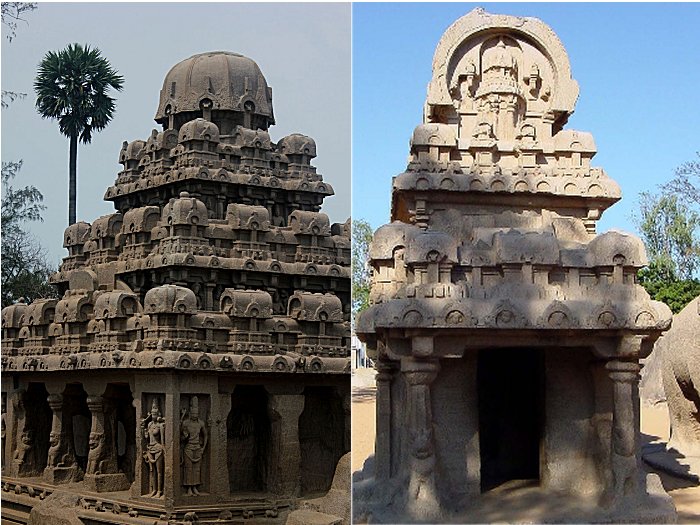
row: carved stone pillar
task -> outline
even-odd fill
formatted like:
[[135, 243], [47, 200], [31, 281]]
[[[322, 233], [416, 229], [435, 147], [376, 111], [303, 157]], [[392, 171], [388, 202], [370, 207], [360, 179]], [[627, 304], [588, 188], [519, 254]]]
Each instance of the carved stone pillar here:
[[624, 498], [637, 495], [638, 491], [644, 488], [640, 486], [639, 473], [638, 444], [637, 435], [639, 431], [639, 423], [634, 404], [638, 402], [636, 391], [640, 368], [639, 363], [614, 359], [605, 364], [613, 384], [613, 415], [611, 439], [611, 465], [613, 486], [609, 488], [608, 501], [614, 505]]
[[119, 473], [117, 465], [117, 455], [114, 411], [109, 402], [99, 395], [88, 395], [87, 404], [92, 417], [87, 464], [84, 482], [87, 489], [99, 492], [127, 490], [130, 485], [124, 473]]
[[395, 367], [391, 363], [379, 360], [376, 364], [377, 373], [375, 378], [376, 382], [376, 427], [375, 450], [375, 467], [376, 471], [375, 475], [378, 480], [389, 480], [391, 473], [391, 384]]
[[352, 440], [351, 431], [351, 389], [349, 383], [347, 386], [339, 387], [338, 389], [338, 393], [341, 397], [344, 415], [344, 430], [343, 453], [345, 453], [351, 450], [351, 444]]
[[50, 393], [47, 400], [52, 412], [52, 423], [49, 441], [50, 447], [48, 451], [47, 465], [42, 476], [46, 482], [53, 484], [64, 483], [81, 480], [83, 474], [76, 462], [73, 446], [71, 419], [64, 420], [64, 395], [55, 393]]
[[145, 442], [143, 434], [143, 428], [140, 423], [143, 419], [144, 411], [142, 407], [142, 394], [138, 389], [134, 392], [132, 404], [136, 411], [137, 419], [135, 441], [135, 453], [136, 459], [135, 463], [134, 480], [130, 488], [130, 493], [132, 497], [141, 497], [144, 493], [144, 485], [148, 482], [143, 480], [148, 478], [150, 473], [147, 466], [143, 460], [145, 449]]
[[26, 410], [25, 403], [26, 391], [23, 387], [13, 391], [9, 396], [6, 433], [8, 437], [8, 442], [6, 445], [6, 461], [9, 466], [9, 475], [12, 477], [18, 477], [31, 475], [31, 463], [33, 440], [31, 429], [27, 428], [26, 421]]
[[300, 394], [289, 394], [271, 393], [268, 398], [268, 413], [271, 425], [271, 441], [270, 460], [268, 474], [268, 491], [278, 495], [291, 496], [298, 495], [301, 484], [300, 478], [301, 454], [298, 425], [299, 419], [304, 407], [304, 396]]
[[168, 377], [165, 382], [165, 404], [163, 408], [164, 413], [172, 423], [165, 425], [165, 471], [164, 502], [166, 507], [173, 506], [181, 491], [181, 464], [180, 441], [180, 427], [179, 423], [180, 413], [180, 395], [173, 384], [174, 382], [173, 377]]
[[436, 459], [434, 443], [430, 385], [437, 376], [439, 369], [439, 362], [434, 359], [425, 360], [413, 358], [404, 358], [401, 362], [401, 370], [407, 382], [408, 427], [410, 460], [408, 476], [409, 477], [406, 506], [409, 515], [418, 520], [436, 520], [441, 514], [440, 502], [437, 490], [436, 475]]
[[[210, 470], [210, 492], [222, 498], [230, 496], [229, 475], [226, 462], [227, 454], [227, 431], [226, 416], [231, 412], [231, 393], [224, 394], [217, 394], [212, 396], [212, 403], [209, 418], [211, 457], [213, 461]], [[224, 464], [221, 467], [219, 463]]]
[[205, 308], [208, 312], [216, 309], [214, 303], [214, 295], [215, 283], [205, 283]]

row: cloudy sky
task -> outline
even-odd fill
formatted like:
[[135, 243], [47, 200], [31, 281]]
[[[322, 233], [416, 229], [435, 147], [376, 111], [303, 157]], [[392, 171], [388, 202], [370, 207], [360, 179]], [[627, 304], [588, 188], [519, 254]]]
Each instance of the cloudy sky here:
[[117, 95], [117, 111], [112, 123], [78, 151], [78, 220], [91, 221], [114, 210], [112, 204], [103, 200], [105, 189], [113, 183], [120, 168], [118, 157], [123, 140], [146, 139], [157, 124], [153, 121], [164, 76], [174, 64], [194, 54], [215, 50], [235, 51], [256, 60], [272, 89], [276, 124], [270, 131], [273, 141], [295, 131], [312, 136], [317, 141], [318, 155], [314, 162], [322, 176], [333, 185], [336, 195], [325, 200], [324, 209], [333, 222], [344, 222], [350, 214], [350, 109], [351, 9], [349, 4], [63, 3], [40, 3], [37, 10], [26, 15], [27, 24], [20, 23], [13, 41], [8, 43], [6, 27], [2, 27], [2, 89], [29, 93], [28, 97], [2, 110], [2, 160], [23, 159], [24, 165], [14, 185], [34, 184], [44, 193], [46, 208], [44, 223], [33, 223], [28, 227], [48, 250], [51, 261], [57, 262], [66, 254], [61, 244], [67, 221], [68, 138], [60, 135], [56, 121], [42, 120], [35, 111], [32, 86], [38, 64], [48, 50], [57, 51], [74, 42], [96, 46], [125, 78], [125, 89]]
[[655, 191], [657, 185], [671, 180], [675, 167], [694, 158], [700, 149], [700, 103], [697, 96], [700, 83], [700, 47], [697, 42], [700, 3], [572, 3], [470, 3], [354, 4], [353, 12], [353, 218], [366, 218], [375, 229], [389, 220], [391, 177], [405, 170], [411, 132], [421, 121], [434, 51], [444, 31], [455, 21], [479, 5], [492, 13], [537, 17], [552, 27], [563, 43], [569, 55], [573, 77], [579, 82], [580, 94], [574, 115], [570, 119], [566, 128], [592, 132], [598, 149], [592, 165], [601, 167], [622, 187], [623, 199], [604, 213], [598, 227], [599, 232], [611, 229], [636, 230], [631, 216], [637, 206], [639, 191]]

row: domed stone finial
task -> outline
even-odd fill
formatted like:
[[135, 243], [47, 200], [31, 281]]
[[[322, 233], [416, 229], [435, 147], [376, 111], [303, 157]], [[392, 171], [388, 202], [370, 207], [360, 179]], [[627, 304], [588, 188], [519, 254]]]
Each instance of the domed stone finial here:
[[216, 124], [223, 135], [229, 135], [233, 133], [235, 126], [266, 130], [275, 123], [272, 102], [272, 92], [257, 64], [251, 59], [236, 53], [218, 51], [198, 54], [184, 60], [174, 66], [166, 76], [161, 90], [159, 104], [155, 120], [165, 127], [179, 130], [182, 125], [196, 118], [203, 118]]

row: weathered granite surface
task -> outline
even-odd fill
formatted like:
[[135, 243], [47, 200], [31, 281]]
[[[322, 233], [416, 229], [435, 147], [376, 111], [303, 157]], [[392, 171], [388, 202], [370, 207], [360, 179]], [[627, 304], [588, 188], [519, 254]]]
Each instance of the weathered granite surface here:
[[444, 34], [436, 49], [422, 124], [414, 130], [407, 170], [393, 179], [391, 222], [376, 231], [370, 253], [372, 269], [371, 307], [360, 316], [356, 329], [377, 363], [377, 432], [375, 457], [354, 485], [354, 519], [375, 522], [599, 522], [675, 520], [675, 509], [655, 476], [646, 479], [640, 467], [638, 393], [639, 363], [672, 320], [668, 307], [651, 299], [636, 280], [637, 271], [648, 262], [640, 239], [619, 231], [596, 234], [596, 223], [603, 212], [621, 198], [619, 186], [591, 161], [597, 150], [591, 133], [564, 129], [579, 94], [566, 51], [552, 29], [537, 19], [488, 14], [478, 8], [455, 22]]
[[349, 449], [350, 339], [350, 223], [332, 224], [319, 206], [333, 191], [311, 163], [317, 148], [312, 138], [296, 133], [274, 142], [268, 131], [274, 120], [271, 89], [254, 60], [227, 51], [195, 55], [174, 66], [164, 80], [155, 121], [163, 127], [145, 140], [124, 141], [118, 158], [123, 167], [105, 196], [117, 210], [90, 223], [78, 222], [65, 229], [64, 244], [69, 253], [52, 279], [63, 297], [13, 305], [2, 310], [3, 504], [19, 522], [50, 523], [50, 501], [67, 501], [80, 495], [79, 504], [61, 520], [112, 523], [118, 513], [135, 523], [238, 523], [242, 518], [257, 523], [282, 523], [298, 497], [327, 493], [338, 461]]
[[670, 422], [670, 439], [666, 446], [648, 446], [644, 452], [644, 460], [653, 466], [676, 476], [687, 478], [696, 482], [700, 481], [700, 423], [698, 416], [700, 409], [700, 390], [697, 385], [700, 384], [700, 298], [696, 298], [674, 317], [673, 326], [663, 337], [663, 345], [655, 347], [653, 354], [655, 367], [660, 369]]

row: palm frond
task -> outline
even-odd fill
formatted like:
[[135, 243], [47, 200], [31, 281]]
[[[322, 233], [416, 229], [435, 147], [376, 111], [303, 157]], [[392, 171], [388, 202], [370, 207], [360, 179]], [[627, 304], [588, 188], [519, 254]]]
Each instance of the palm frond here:
[[39, 65], [34, 84], [36, 95], [36, 109], [43, 118], [57, 119], [61, 133], [68, 137], [74, 136], [79, 137], [81, 142], [88, 143], [92, 140], [92, 132], [104, 129], [113, 117], [117, 102], [110, 94], [111, 90], [122, 91], [124, 79], [102, 55], [99, 49], [77, 44], [70, 44], [63, 50], [57, 52], [48, 51]]

